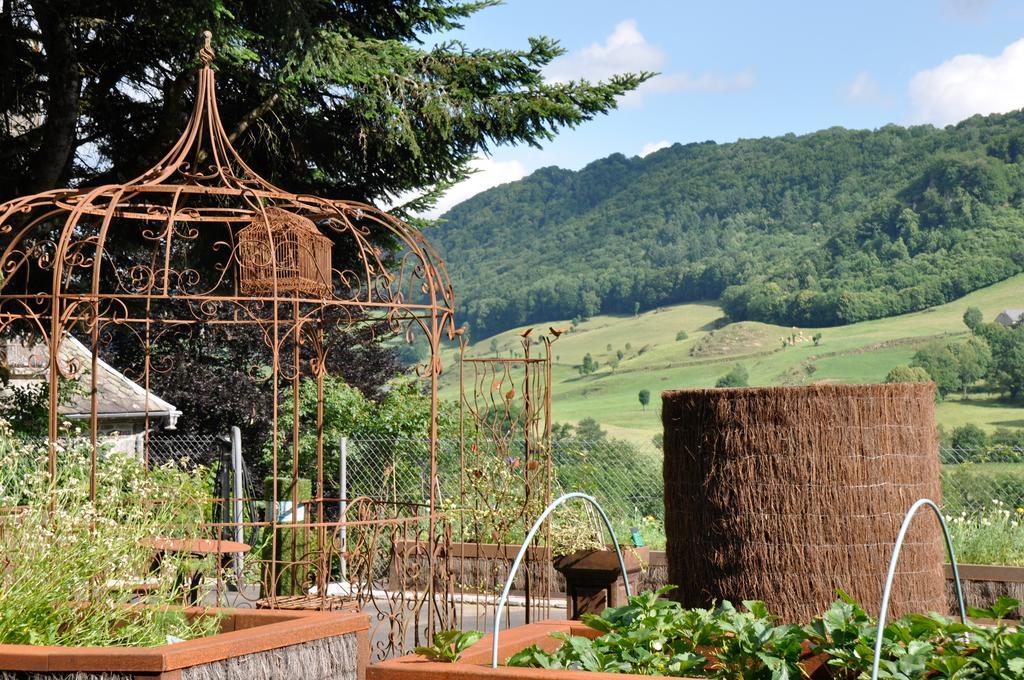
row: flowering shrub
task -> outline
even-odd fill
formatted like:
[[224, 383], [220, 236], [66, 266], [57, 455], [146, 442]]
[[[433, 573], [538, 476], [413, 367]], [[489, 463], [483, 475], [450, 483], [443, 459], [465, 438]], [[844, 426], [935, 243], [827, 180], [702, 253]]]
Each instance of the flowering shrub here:
[[[170, 555], [157, 573], [151, 573], [154, 552], [144, 542], [155, 537], [198, 537], [204, 521], [203, 502], [208, 496], [202, 471], [186, 472], [169, 466], [148, 471], [133, 455], [101, 451], [93, 479], [90, 443], [69, 437], [58, 450], [57, 478], [51, 481], [47, 471], [46, 448], [17, 441], [6, 424], [0, 421], [0, 584], [0, 643], [78, 646], [148, 646], [166, 643], [168, 635], [186, 639], [215, 632], [218, 623], [210, 617], [199, 617], [191, 623], [176, 609], [162, 606], [181, 602], [176, 576], [181, 565]], [[155, 587], [146, 599], [153, 607], [132, 607], [134, 586], [149, 579]]]
[[1024, 566], [1024, 507], [1009, 506], [1003, 501], [997, 499], [992, 501], [988, 510], [969, 514], [965, 512], [951, 518], [948, 523], [958, 562], [966, 563], [1011, 565]]

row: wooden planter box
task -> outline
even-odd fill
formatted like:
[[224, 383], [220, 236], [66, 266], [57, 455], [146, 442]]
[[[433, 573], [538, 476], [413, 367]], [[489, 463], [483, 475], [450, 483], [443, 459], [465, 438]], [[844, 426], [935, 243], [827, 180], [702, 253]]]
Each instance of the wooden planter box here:
[[[570, 555], [555, 558], [553, 565], [565, 578], [567, 606], [570, 619], [579, 619], [583, 613], [598, 614], [607, 607], [616, 607], [626, 604], [625, 585], [617, 555], [612, 546], [605, 550], [595, 550], [579, 551]], [[640, 589], [643, 572], [650, 559], [649, 548], [629, 548], [622, 546], [621, 551], [632, 591], [635, 595]]]
[[[652, 676], [624, 674], [500, 666], [496, 668], [490, 668], [493, 637], [489, 634], [467, 650], [456, 663], [433, 662], [415, 654], [374, 664], [367, 669], [366, 680], [611, 680], [648, 679]], [[547, 651], [554, 651], [562, 642], [550, 636], [554, 631], [592, 638], [599, 636], [599, 632], [575, 621], [560, 621], [550, 620], [521, 626], [502, 632], [499, 642], [498, 657], [500, 665], [518, 651], [535, 644]], [[810, 658], [804, 664], [809, 677], [821, 664], [821, 659]]]
[[35, 680], [71, 680], [88, 676], [88, 680], [246, 680], [363, 680], [369, 657], [368, 616], [362, 613], [218, 609], [186, 609], [188, 616], [222, 615], [220, 633], [208, 637], [154, 647], [66, 647], [19, 645], [0, 645], [0, 673], [8, 677], [31, 677]]
[[[1024, 567], [964, 564], [959, 564], [958, 569], [961, 579], [965, 601], [970, 606], [985, 608], [990, 606], [1001, 596], [1007, 596], [1024, 602]], [[947, 594], [951, 610], [955, 613], [957, 606], [951, 566], [945, 565], [945, 572], [947, 579]]]

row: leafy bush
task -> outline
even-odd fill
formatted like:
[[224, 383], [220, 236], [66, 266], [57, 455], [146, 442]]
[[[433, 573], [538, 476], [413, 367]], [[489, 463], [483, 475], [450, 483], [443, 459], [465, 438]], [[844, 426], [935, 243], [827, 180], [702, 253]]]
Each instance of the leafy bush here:
[[[394, 386], [380, 402], [374, 402], [340, 378], [328, 375], [324, 378], [322, 406], [324, 454], [323, 473], [325, 480], [337, 480], [339, 475], [338, 442], [343, 435], [394, 452], [393, 459], [405, 470], [396, 470], [394, 478], [400, 480], [419, 478], [417, 474], [402, 474], [409, 470], [418, 471], [430, 457], [425, 443], [429, 440], [431, 411], [430, 398], [414, 383], [405, 383]], [[299, 477], [317, 479], [318, 441], [317, 421], [319, 397], [316, 381], [306, 378], [299, 384]], [[280, 410], [278, 421], [278, 472], [290, 471], [293, 409], [289, 407]], [[455, 439], [459, 434], [457, 406], [449, 402], [441, 402], [438, 423], [440, 438]], [[270, 475], [273, 465], [273, 442], [269, 439], [264, 443], [258, 472]], [[363, 456], [373, 456], [376, 451], [364, 451], [354, 447], [351, 451], [348, 464], [354, 468], [364, 463]], [[291, 388], [283, 391], [283, 403], [292, 404]], [[358, 493], [372, 493], [370, 489], [353, 489]], [[401, 489], [402, 492], [413, 493], [418, 489]], [[439, 466], [449, 461], [439, 461]]]
[[940, 459], [943, 464], [951, 465], [976, 463], [980, 464], [989, 463], [1024, 463], [1024, 447], [1013, 445], [998, 444], [994, 445], [962, 448], [953, 447], [943, 448], [940, 453]]
[[[155, 537], [198, 537], [204, 521], [204, 502], [209, 496], [204, 470], [186, 472], [169, 466], [147, 472], [135, 456], [103, 451], [97, 461], [94, 501], [91, 496], [91, 447], [86, 441], [70, 439], [60, 449], [55, 484], [48, 478], [45, 449], [16, 441], [7, 425], [0, 420], [0, 502], [6, 509], [0, 519], [0, 552], [4, 560], [0, 580], [0, 644], [91, 646], [148, 646], [166, 643], [168, 635], [186, 639], [215, 632], [218, 623], [214, 617], [199, 617], [190, 623], [180, 611], [162, 606], [181, 602], [182, 593], [175, 584], [180, 560], [167, 556], [159, 573], [151, 574], [152, 550], [144, 542]], [[157, 589], [148, 595], [152, 608], [128, 608], [133, 599], [133, 585], [151, 577], [157, 578]]]
[[899, 365], [889, 371], [884, 380], [885, 383], [898, 383], [907, 382], [914, 383], [931, 382], [931, 377], [925, 369], [917, 366]]
[[744, 366], [737, 364], [727, 373], [719, 378], [716, 382], [715, 387], [721, 388], [740, 387], [746, 387], [748, 384], [749, 374]]
[[959, 449], [981, 449], [987, 447], [990, 442], [988, 435], [979, 427], [972, 423], [954, 428], [951, 434], [950, 442], [953, 447]]
[[[508, 459], [498, 455], [484, 446], [473, 446], [465, 454], [466, 502], [463, 506], [457, 498], [444, 499], [442, 506], [452, 524], [453, 535], [466, 542], [518, 544], [522, 542], [529, 527], [545, 509], [543, 491], [549, 471], [535, 459], [524, 466], [519, 457]], [[602, 547], [600, 528], [593, 523], [585, 508], [580, 505], [562, 505], [553, 512], [549, 529], [549, 546], [555, 556], [570, 554], [577, 551]], [[560, 495], [563, 490], [557, 478], [553, 482], [552, 496]]]
[[1024, 449], [1024, 429], [1020, 428], [1012, 428], [1000, 427], [993, 432], [990, 438], [993, 445], [1002, 445]]
[[[554, 634], [563, 644], [551, 653], [534, 644], [509, 658], [510, 666], [685, 677], [707, 677], [725, 680], [784, 680], [808, 676], [800, 662], [810, 656], [825, 655], [829, 669], [827, 677], [867, 678], [871, 670], [877, 622], [846, 595], [807, 626], [777, 624], [760, 601], [745, 601], [742, 612], [727, 601], [712, 609], [684, 609], [678, 603], [660, 598], [673, 586], [631, 597], [625, 606], [607, 609], [600, 615], [584, 615], [584, 623], [601, 634], [595, 638]], [[1003, 624], [989, 627], [958, 623], [936, 614], [906, 616], [885, 626], [879, 677], [891, 680], [914, 680], [932, 677], [980, 678], [1019, 678], [1024, 671], [1024, 633]], [[1018, 602], [1004, 597], [991, 610], [975, 611], [977, 615], [1000, 620], [1018, 606]]]
[[963, 512], [971, 513], [980, 508], [990, 507], [995, 500], [1016, 507], [1024, 497], [1024, 465], [1016, 464], [978, 464], [968, 463], [960, 465], [948, 465], [943, 467], [941, 474], [944, 509], [951, 514]]

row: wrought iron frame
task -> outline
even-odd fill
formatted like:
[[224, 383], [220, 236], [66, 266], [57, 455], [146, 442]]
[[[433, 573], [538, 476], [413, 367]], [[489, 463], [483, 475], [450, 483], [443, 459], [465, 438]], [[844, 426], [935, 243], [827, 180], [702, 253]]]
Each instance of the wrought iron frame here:
[[[316, 419], [316, 475], [308, 520], [288, 527], [318, 533], [317, 551], [307, 558], [322, 564], [342, 547], [332, 538], [341, 526], [365, 527], [369, 543], [398, 527], [419, 534], [426, 530], [431, 546], [429, 568], [433, 574], [441, 535], [435, 490], [440, 343], [457, 337], [452, 286], [440, 256], [414, 227], [370, 205], [289, 192], [262, 178], [239, 156], [221, 122], [216, 97], [210, 32], [202, 46], [194, 109], [181, 137], [156, 165], [128, 182], [88, 187], [57, 189], [14, 199], [0, 206], [0, 337], [27, 335], [48, 347], [49, 403], [49, 474], [55, 477], [58, 463], [60, 376], [82, 377], [86, 368], [92, 408], [87, 428], [93, 456], [93, 494], [97, 455], [101, 448], [98, 418], [97, 365], [102, 350], [114, 335], [128, 336], [140, 344], [144, 361], [134, 372], [148, 397], [153, 374], [175, 369], [153, 350], [170, 334], [190, 334], [215, 325], [255, 328], [269, 351], [268, 374], [272, 404], [273, 507], [277, 507], [279, 472], [290, 467], [278, 454], [291, 446], [292, 507], [298, 507], [300, 418], [299, 383], [304, 378], [315, 379], [319, 401]], [[383, 503], [354, 502], [348, 516], [330, 522], [324, 511], [333, 500], [324, 497], [324, 442], [323, 427], [323, 390], [330, 345], [324, 333], [342, 326], [383, 326], [392, 332], [423, 333], [431, 354], [418, 373], [429, 382], [431, 413], [429, 453], [431, 481], [426, 507], [401, 512]], [[332, 290], [326, 295], [280, 290], [275, 280], [270, 292], [245, 294], [238, 283], [241, 260], [237, 231], [261, 219], [271, 230], [266, 211], [274, 208], [308, 218], [351, 255], [351, 264], [331, 271]], [[445, 578], [426, 578], [426, 591], [396, 603], [378, 617], [396, 631], [404, 625], [396, 619], [428, 604], [427, 635], [450, 618], [449, 594], [434, 592], [446, 583]], [[61, 345], [71, 332], [79, 335], [92, 352], [91, 368], [62, 363]], [[123, 238], [142, 245], [149, 258], [120, 269], [110, 251]], [[269, 582], [276, 583], [278, 521], [275, 512], [264, 524], [274, 537]], [[279, 427], [283, 390], [292, 390], [290, 432]], [[381, 655], [406, 646], [406, 629], [390, 634]], [[394, 258], [374, 244], [374, 237], [383, 233], [400, 246]], [[202, 248], [213, 268], [196, 269], [188, 255]], [[146, 433], [152, 423], [146, 410]], [[368, 544], [346, 550], [368, 550]]]
[[[511, 356], [469, 356], [466, 338], [460, 338], [460, 469], [458, 523], [459, 533], [452, 538], [463, 543], [488, 543], [488, 537], [466, 520], [474, 504], [482, 500], [472, 488], [477, 480], [467, 477], [475, 458], [491, 457], [515, 470], [514, 482], [522, 486], [522, 503], [494, 528], [501, 534], [518, 527], [525, 537], [539, 512], [551, 502], [553, 490], [553, 464], [551, 455], [552, 415], [552, 345], [561, 333], [557, 331], [532, 337], [533, 328], [520, 333], [520, 349]], [[484, 596], [473, 600], [473, 613], [479, 626], [486, 630], [487, 623], [498, 604], [497, 592], [513, 567], [513, 559], [498, 548], [495, 552], [489, 582], [472, 584], [466, 581], [466, 553], [452, 572], [460, 591], [480, 590]], [[525, 623], [538, 615], [542, 618], [549, 617], [553, 585], [550, 575], [550, 555], [537, 561], [541, 569], [535, 582], [529, 566], [532, 561], [525, 542], [523, 547], [527, 568], [524, 572]], [[543, 554], [550, 546], [550, 526], [546, 524], [537, 541], [531, 533], [529, 542]], [[466, 600], [463, 596], [459, 610], [460, 617], [466, 614]]]

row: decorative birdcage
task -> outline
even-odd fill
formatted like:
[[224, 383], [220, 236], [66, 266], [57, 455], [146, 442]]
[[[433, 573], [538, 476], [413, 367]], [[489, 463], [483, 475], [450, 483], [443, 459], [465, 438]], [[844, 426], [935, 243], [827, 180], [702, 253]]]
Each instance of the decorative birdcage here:
[[331, 294], [331, 255], [332, 241], [321, 233], [311, 219], [273, 206], [263, 214], [254, 216], [250, 225], [238, 231], [239, 249], [239, 276], [241, 292], [246, 295], [293, 292], [316, 296], [326, 296]]

